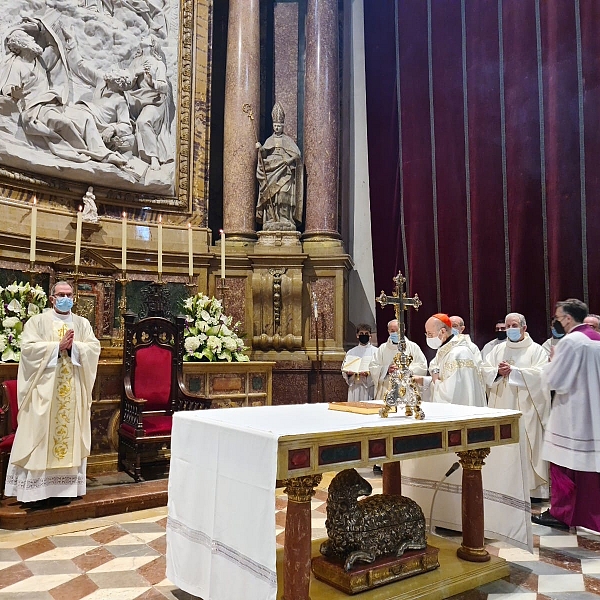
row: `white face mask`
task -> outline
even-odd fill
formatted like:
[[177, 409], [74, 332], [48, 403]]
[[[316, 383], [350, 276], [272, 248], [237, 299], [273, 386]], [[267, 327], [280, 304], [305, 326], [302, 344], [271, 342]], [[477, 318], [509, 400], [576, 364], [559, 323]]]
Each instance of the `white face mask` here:
[[442, 341], [439, 336], [435, 337], [432, 338], [428, 337], [427, 336], [426, 341], [427, 345], [431, 348], [435, 350], [440, 349], [438, 348], [442, 345]]

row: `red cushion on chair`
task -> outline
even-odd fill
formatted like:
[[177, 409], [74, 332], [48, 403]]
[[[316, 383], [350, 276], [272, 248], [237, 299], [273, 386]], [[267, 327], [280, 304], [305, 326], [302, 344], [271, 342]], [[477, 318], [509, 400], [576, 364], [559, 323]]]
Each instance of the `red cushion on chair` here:
[[142, 410], [146, 411], [166, 409], [169, 403], [171, 388], [171, 365], [172, 353], [168, 350], [159, 346], [154, 345], [138, 350], [135, 355], [134, 395], [138, 398], [143, 398], [148, 401]]
[[17, 428], [18, 401], [17, 396], [17, 380], [5, 380], [3, 383], [9, 403], [11, 419], [11, 432], [15, 432]]
[[11, 451], [15, 435], [14, 433], [11, 433], [0, 440], [0, 452], [2, 452], [7, 453]]
[[172, 427], [172, 416], [168, 415], [160, 415], [156, 416], [148, 416], [142, 418], [144, 432], [146, 436], [166, 435], [170, 435]]

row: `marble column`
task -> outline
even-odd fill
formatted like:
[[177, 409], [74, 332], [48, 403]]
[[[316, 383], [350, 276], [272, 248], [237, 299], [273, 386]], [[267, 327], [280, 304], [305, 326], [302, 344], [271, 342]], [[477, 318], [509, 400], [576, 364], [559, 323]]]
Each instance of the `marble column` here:
[[309, 600], [311, 553], [311, 499], [322, 478], [322, 474], [318, 474], [283, 480], [284, 491], [288, 496], [288, 502], [286, 514], [284, 549], [283, 600]]
[[308, 0], [306, 20], [306, 55], [304, 121], [304, 141], [305, 165], [307, 180], [305, 233], [303, 239], [338, 239], [338, 181], [339, 109], [338, 4], [337, 0]]
[[[228, 242], [255, 240], [256, 172], [257, 151], [255, 146], [256, 140], [256, 130], [260, 113], [260, 24], [259, 0], [229, 0], [229, 10], [224, 121], [223, 227], [226, 233]], [[254, 117], [252, 122], [243, 109], [246, 104], [251, 107]]]
[[472, 562], [485, 562], [490, 560], [490, 556], [484, 546], [484, 504], [482, 478], [481, 470], [485, 459], [490, 453], [489, 447], [457, 453], [463, 470], [462, 479], [462, 518], [463, 540], [461, 545], [457, 552], [457, 556], [464, 560]]

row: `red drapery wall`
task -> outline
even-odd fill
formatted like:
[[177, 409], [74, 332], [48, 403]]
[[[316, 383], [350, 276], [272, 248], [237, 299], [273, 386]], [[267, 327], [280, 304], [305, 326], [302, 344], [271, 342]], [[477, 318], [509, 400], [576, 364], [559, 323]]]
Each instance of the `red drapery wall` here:
[[[493, 337], [494, 323], [511, 310], [525, 314], [531, 336], [541, 344], [548, 336], [549, 322], [556, 300], [575, 296], [589, 303], [591, 312], [600, 312], [600, 254], [597, 241], [600, 228], [600, 35], [600, 2], [589, 0], [546, 2], [539, 0], [380, 0], [365, 3], [367, 109], [375, 286], [390, 293], [393, 276], [400, 270], [408, 277], [409, 295], [418, 293], [424, 307], [409, 316], [409, 336], [422, 345], [425, 319], [439, 311], [462, 315], [473, 338], [480, 346]], [[377, 310], [379, 340], [386, 340], [385, 323], [394, 316], [391, 308]]]

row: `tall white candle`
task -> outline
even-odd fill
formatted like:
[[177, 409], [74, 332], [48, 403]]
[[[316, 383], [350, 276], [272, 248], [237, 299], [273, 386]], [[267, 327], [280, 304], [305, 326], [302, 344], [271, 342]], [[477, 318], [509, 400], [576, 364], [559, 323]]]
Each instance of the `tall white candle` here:
[[163, 269], [162, 261], [163, 245], [163, 239], [162, 220], [162, 216], [159, 216], [158, 223], [158, 273], [162, 275]]
[[189, 277], [193, 277], [193, 232], [191, 223], [188, 223], [188, 271]]
[[127, 213], [123, 211], [122, 216], [122, 270], [124, 274], [127, 269]]
[[31, 216], [30, 248], [30, 261], [31, 263], [35, 262], [36, 258], [36, 245], [37, 223], [37, 199], [34, 195]]
[[226, 238], [225, 233], [223, 229], [220, 230], [221, 242], [221, 279], [225, 279], [225, 272], [226, 268], [225, 263], [225, 242]]
[[76, 241], [75, 252], [75, 261], [74, 259], [75, 266], [80, 266], [81, 245], [82, 223], [82, 206], [79, 206], [79, 209], [77, 213]]

